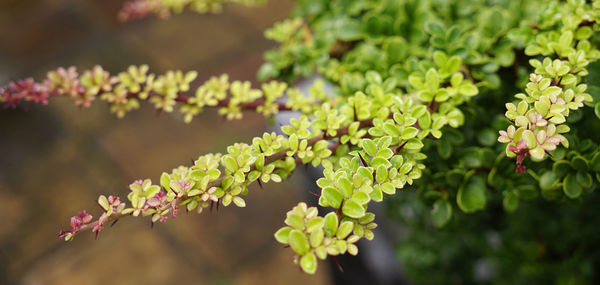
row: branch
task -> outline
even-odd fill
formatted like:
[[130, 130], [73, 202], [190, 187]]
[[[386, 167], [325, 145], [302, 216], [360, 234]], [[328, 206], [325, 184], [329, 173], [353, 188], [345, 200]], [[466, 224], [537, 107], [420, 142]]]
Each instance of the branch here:
[[[98, 234], [106, 223], [114, 222], [124, 217], [134, 215], [136, 216], [144, 211], [153, 215], [153, 222], [158, 220], [165, 221], [167, 214], [171, 213], [174, 218], [177, 207], [185, 205], [186, 201], [202, 196], [206, 197], [203, 202], [211, 201], [226, 204], [224, 195], [217, 197], [216, 193], [217, 189], [231, 189], [232, 177], [231, 173], [219, 177], [209, 182], [205, 182], [206, 186], [201, 186], [200, 191], [192, 191], [196, 189], [185, 189], [185, 184], [180, 181], [173, 183], [164, 183], [165, 172], [161, 178], [161, 185], [166, 194], [157, 186], [150, 185], [150, 180], [143, 181], [139, 180], [130, 185], [131, 192], [128, 197], [132, 204], [132, 208], [125, 208], [125, 203], [121, 203], [119, 197], [109, 196], [110, 197], [100, 196], [98, 203], [104, 212], [98, 220], [91, 222], [92, 217], [84, 210], [77, 216], [71, 218], [71, 230], [61, 231], [58, 236], [63, 237], [67, 240], [71, 240], [75, 234], [85, 231], [92, 230]], [[256, 156], [263, 156], [264, 161], [260, 164], [252, 162], [246, 165], [248, 167], [242, 173], [245, 177], [244, 182], [237, 183], [245, 187], [256, 179], [251, 181], [247, 179], [250, 174], [256, 171], [265, 172], [262, 166], [266, 168], [276, 162], [297, 156], [293, 160], [295, 165], [311, 162], [316, 158], [320, 149], [316, 145], [320, 142], [328, 142], [324, 133], [307, 140], [304, 150], [315, 149], [312, 157], [306, 156], [302, 157], [299, 153], [301, 151], [288, 147], [284, 148], [268, 156], [263, 154], [267, 150], [263, 150]], [[346, 126], [337, 130], [337, 135], [328, 139], [338, 138], [349, 133], [350, 127]], [[369, 127], [373, 125], [373, 119], [358, 122], [360, 129]], [[336, 144], [326, 148], [329, 152], [324, 156], [329, 156], [340, 144]], [[225, 169], [229, 168], [224, 157], [221, 163]], [[171, 201], [165, 198], [170, 194], [175, 195]], [[139, 203], [141, 195], [145, 197], [143, 202]], [[195, 163], [197, 167], [202, 157]], [[258, 150], [262, 148], [257, 144]]]
[[75, 67], [57, 69], [48, 73], [47, 78], [38, 83], [31, 78], [13, 81], [0, 89], [0, 105], [15, 109], [22, 102], [29, 103], [28, 108], [34, 104], [47, 104], [50, 97], [66, 96], [74, 100], [75, 104], [81, 108], [89, 107], [97, 98], [110, 104], [112, 112], [116, 113], [118, 117], [123, 117], [127, 111], [139, 108], [140, 101], [150, 101], [159, 111], [172, 112], [177, 104], [184, 115], [188, 123], [206, 107], [218, 107], [220, 113], [230, 119], [241, 119], [241, 110], [252, 110], [267, 116], [283, 111], [306, 109], [311, 110], [320, 103], [315, 98], [299, 102], [280, 103], [280, 99], [287, 93], [298, 91], [288, 88], [287, 84], [275, 81], [263, 84], [260, 89], [252, 89], [249, 82], [236, 81], [230, 82], [227, 75], [212, 77], [201, 85], [191, 94], [190, 84], [197, 78], [197, 72], [169, 71], [161, 75], [149, 73], [147, 64], [139, 67], [133, 66], [113, 77], [99, 66], [85, 72], [80, 76]]

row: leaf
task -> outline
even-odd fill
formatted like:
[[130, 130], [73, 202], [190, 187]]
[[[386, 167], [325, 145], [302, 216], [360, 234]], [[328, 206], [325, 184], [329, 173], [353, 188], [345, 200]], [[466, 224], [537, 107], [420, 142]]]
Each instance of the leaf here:
[[288, 227], [282, 227], [284, 228], [280, 228], [274, 235], [275, 239], [280, 243], [284, 244], [288, 244], [288, 241], [289, 235], [292, 230], [292, 228]]
[[376, 170], [376, 174], [375, 176], [377, 183], [384, 183], [388, 176], [388, 173], [387, 168], [383, 165], [379, 165]]
[[357, 202], [353, 200], [346, 200], [342, 208], [342, 213], [347, 216], [353, 218], [360, 218], [364, 216], [365, 214], [365, 210], [362, 205], [361, 205]]
[[288, 214], [284, 222], [288, 225], [294, 228], [299, 230], [303, 230], [304, 228], [304, 219], [296, 214]]
[[342, 191], [341, 192], [344, 196], [344, 198], [347, 198], [351, 196], [353, 192], [353, 186], [350, 180], [345, 177], [340, 177], [337, 182], [338, 189]]
[[222, 158], [222, 163], [225, 168], [231, 173], [235, 172], [237, 169], [237, 164], [234, 158], [228, 155], [227, 155]]
[[238, 196], [235, 196], [233, 199], [234, 204], [237, 206], [242, 208], [246, 206], [244, 199]]
[[300, 265], [302, 269], [305, 273], [312, 274], [316, 273], [317, 265], [317, 259], [315, 255], [311, 252], [310, 252], [306, 254], [300, 259]]
[[353, 222], [349, 221], [344, 221], [346, 222], [342, 222], [337, 230], [336, 235], [337, 238], [339, 239], [343, 239], [347, 237], [352, 231], [354, 227], [354, 226]]
[[573, 170], [570, 163], [567, 161], [561, 160], [563, 161], [559, 161], [555, 162], [552, 168], [552, 172], [559, 178], [561, 178], [565, 176], [565, 175]]
[[165, 189], [169, 189], [170, 182], [170, 178], [168, 174], [164, 172], [161, 174], [160, 181], [160, 185]]
[[401, 133], [401, 137], [403, 140], [407, 140], [416, 137], [418, 133], [419, 132], [417, 128], [411, 127], [410, 127], [403, 129]]
[[486, 204], [486, 186], [484, 180], [478, 176], [474, 176], [464, 185], [459, 189], [457, 196], [457, 203], [459, 207], [463, 212], [467, 213], [471, 213], [480, 210], [484, 209]]
[[539, 184], [541, 189], [544, 190], [548, 190], [554, 188], [559, 181], [559, 180], [558, 176], [553, 172], [555, 171], [548, 171], [541, 175], [541, 176], [539, 180]]
[[581, 194], [582, 192], [582, 188], [581, 186], [577, 181], [576, 177], [572, 174], [568, 174], [564, 180], [563, 183], [563, 190], [566, 196], [572, 199], [578, 198]]
[[441, 25], [435, 22], [427, 22], [425, 25], [425, 30], [429, 33], [435, 36], [442, 37], [446, 34], [445, 33], [444, 30]]
[[591, 170], [598, 172], [600, 172], [600, 152], [599, 152], [595, 154], [590, 161], [590, 163], [589, 165]]
[[300, 255], [305, 255], [303, 254], [307, 253], [310, 248], [309, 242], [305, 234], [297, 230], [291, 230], [290, 234], [289, 235], [289, 243], [291, 247], [296, 253]]
[[335, 235], [337, 231], [338, 227], [338, 218], [336, 214], [337, 213], [331, 212], [324, 216], [324, 225], [323, 230], [324, 228], [325, 234], [329, 237], [331, 237]]
[[571, 159], [571, 165], [575, 170], [582, 171], [587, 171], [588, 169], [588, 163], [586, 159], [584, 157], [580, 156], [576, 156]]
[[103, 195], [100, 195], [98, 199], [98, 204], [105, 212], [109, 210], [110, 209], [110, 205], [107, 198]]
[[343, 200], [343, 197], [341, 193], [336, 189], [332, 187], [327, 187], [322, 190], [322, 194], [323, 196], [327, 201], [330, 207], [339, 208]]
[[321, 217], [315, 217], [311, 219], [310, 219], [307, 224], [306, 229], [307, 232], [311, 233], [318, 229], [322, 228], [324, 223], [324, 219]]
[[324, 238], [324, 232], [322, 228], [319, 228], [317, 229], [311, 233], [310, 238], [310, 243], [313, 248], [319, 247], [322, 243]]
[[409, 140], [408, 140], [404, 147], [405, 149], [412, 150], [417, 150], [421, 149], [424, 145], [419, 139], [413, 138]]
[[448, 201], [443, 199], [440, 199], [435, 202], [431, 211], [431, 216], [433, 224], [437, 227], [440, 228], [447, 224], [450, 220], [452, 213], [452, 209], [451, 205]]
[[583, 172], [579, 171], [581, 172], [577, 172], [576, 177], [576, 181], [584, 188], [588, 188], [592, 186], [593, 184], [593, 179], [591, 175], [587, 172]]
[[503, 199], [503, 205], [504, 209], [508, 212], [513, 212], [517, 209], [519, 202], [519, 197], [511, 191], [507, 192]]
[[362, 146], [366, 153], [370, 156], [376, 155], [375, 154], [377, 150], [375, 143], [372, 140], [368, 139], [363, 139], [362, 142]]

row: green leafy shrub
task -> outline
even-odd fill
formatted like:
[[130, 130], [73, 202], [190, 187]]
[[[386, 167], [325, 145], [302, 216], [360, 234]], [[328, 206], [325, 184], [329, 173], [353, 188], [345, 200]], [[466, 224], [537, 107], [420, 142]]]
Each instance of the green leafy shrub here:
[[[151, 73], [148, 66], [132, 67], [114, 76], [98, 66], [79, 75], [74, 67], [52, 71], [41, 83], [28, 79], [12, 82], [1, 91], [0, 102], [15, 109], [22, 102], [47, 104], [49, 98], [62, 95], [72, 97], [78, 107], [89, 107], [95, 99], [106, 101], [119, 118], [147, 101], [163, 112], [180, 111], [188, 123], [206, 107], [216, 107], [228, 119], [241, 119], [243, 110], [253, 110], [269, 117], [283, 111], [299, 111], [300, 117], [281, 127], [282, 135], [268, 132], [248, 143], [238, 143], [227, 147], [224, 153], [201, 155], [192, 166], [182, 166], [162, 175], [157, 185], [148, 179], [132, 182], [127, 200], [103, 195], [97, 200], [103, 212], [97, 220], [85, 211], [71, 218], [70, 229], [58, 235], [67, 240], [88, 229], [98, 234], [105, 224], [129, 216], [149, 216], [154, 223], [176, 216], [180, 208], [199, 212], [215, 204], [244, 206], [250, 183], [282, 182], [301, 164], [323, 167], [323, 177], [315, 182], [321, 190], [318, 203], [330, 211], [321, 217], [316, 208], [301, 202], [286, 214], [285, 226], [275, 233], [275, 239], [295, 251], [295, 261], [307, 274], [317, 271], [317, 260], [346, 253], [357, 255], [359, 250], [355, 243], [361, 239], [373, 240], [376, 216], [368, 210], [369, 204], [386, 201], [389, 216], [402, 222], [406, 229], [396, 250], [410, 277], [419, 283], [522, 283], [597, 284], [600, 260], [596, 246], [599, 234], [596, 230], [598, 194], [594, 191], [600, 181], [600, 72], [598, 43], [600, 1], [545, 1], [541, 0], [503, 1], [445, 1], [299, 0], [290, 19], [277, 23], [264, 36], [280, 43], [278, 48], [265, 52], [265, 63], [258, 72], [258, 78], [266, 82], [254, 89], [249, 82], [229, 81], [227, 76], [214, 77], [198, 85], [196, 72], [170, 71], [161, 75]], [[257, 4], [262, 1], [180, 0], [136, 0], [125, 5], [120, 15], [126, 19], [142, 17], [154, 13], [164, 17], [187, 8], [201, 12], [217, 12], [224, 1]], [[332, 95], [325, 92], [323, 80], [317, 80], [306, 95], [294, 88], [291, 82], [320, 73], [334, 87]]]

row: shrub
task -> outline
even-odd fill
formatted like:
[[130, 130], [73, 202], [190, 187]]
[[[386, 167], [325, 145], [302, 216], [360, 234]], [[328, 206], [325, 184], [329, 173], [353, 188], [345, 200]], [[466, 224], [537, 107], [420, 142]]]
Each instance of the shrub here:
[[[375, 215], [367, 210], [370, 203], [386, 201], [389, 215], [405, 223], [406, 233], [398, 244], [398, 254], [411, 278], [421, 283], [518, 282], [595, 283], [600, 262], [596, 246], [599, 234], [592, 227], [598, 216], [596, 187], [600, 181], [600, 105], [598, 41], [600, 1], [445, 1], [299, 0], [290, 18], [278, 23], [264, 33], [267, 38], [281, 43], [278, 48], [265, 52], [265, 63], [256, 74], [264, 83], [259, 87], [221, 75], [197, 85], [197, 72], [170, 71], [160, 75], [152, 73], [147, 65], [134, 66], [113, 76], [100, 66], [79, 73], [74, 67], [54, 69], [39, 83], [30, 78], [9, 83], [0, 93], [0, 102], [11, 108], [33, 103], [47, 104], [53, 96], [69, 96], [79, 108], [87, 108], [96, 100], [106, 101], [119, 118], [147, 101], [162, 112], [180, 111], [188, 123], [205, 108], [216, 107], [228, 119], [240, 119], [245, 108], [270, 117], [280, 112], [295, 111], [302, 115], [280, 129], [283, 134], [265, 133], [248, 143], [234, 143], [223, 153], [201, 155], [191, 166], [183, 166], [162, 174], [156, 185], [149, 179], [133, 181], [126, 199], [102, 195], [97, 200], [102, 212], [96, 220], [86, 210], [71, 218], [69, 228], [58, 235], [68, 241], [87, 229], [98, 234], [106, 224], [126, 217], [148, 216], [154, 223], [176, 217], [181, 208], [199, 213], [216, 204], [244, 207], [250, 183], [282, 182], [302, 163], [323, 168], [323, 177], [315, 182], [320, 188], [319, 205], [330, 210], [322, 217], [315, 208], [302, 202], [288, 212], [283, 226], [273, 237], [296, 253], [295, 261], [305, 273], [315, 273], [318, 259], [347, 253], [358, 254], [357, 240], [374, 238]], [[223, 2], [239, 2], [254, 6], [262, 1], [224, 0], [137, 0], [126, 3], [119, 15], [123, 19], [133, 19], [156, 14], [164, 18], [187, 9], [202, 12], [219, 12]], [[324, 93], [324, 81], [317, 80], [306, 95], [292, 86], [294, 81], [320, 73], [334, 88], [332, 94]]]

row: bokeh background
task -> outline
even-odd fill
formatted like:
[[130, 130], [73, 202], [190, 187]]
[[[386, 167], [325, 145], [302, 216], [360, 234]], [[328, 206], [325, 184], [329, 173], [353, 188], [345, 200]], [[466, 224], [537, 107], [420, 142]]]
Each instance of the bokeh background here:
[[[253, 186], [245, 210], [231, 207], [200, 215], [183, 213], [178, 218], [151, 228], [149, 219], [125, 219], [102, 233], [96, 242], [90, 233], [82, 234], [69, 244], [55, 238], [60, 229], [68, 227], [68, 218], [84, 208], [96, 216], [100, 212], [94, 202], [99, 194], [118, 194], [123, 198], [131, 181], [142, 178], [158, 180], [160, 173], [182, 165], [187, 165], [201, 153], [224, 151], [225, 146], [238, 141], [247, 141], [267, 128], [266, 119], [247, 112], [243, 121], [223, 121], [214, 110], [208, 110], [189, 124], [184, 124], [180, 116], [169, 114], [157, 115], [151, 106], [145, 106], [120, 120], [111, 114], [105, 104], [97, 102], [89, 109], [79, 110], [67, 98], [54, 98], [48, 106], [35, 106], [27, 112], [20, 110], [0, 110], [0, 284], [325, 284], [330, 282], [328, 266], [322, 264], [316, 276], [305, 275], [291, 263], [292, 251], [282, 249], [271, 236], [282, 224], [286, 213], [301, 198], [302, 184], [297, 177], [281, 185], [265, 185], [264, 190]], [[265, 6], [253, 9], [229, 4], [222, 15], [200, 15], [188, 13], [167, 20], [149, 19], [127, 23], [119, 23], [115, 16], [123, 0], [0, 0], [0, 86], [13, 79], [32, 76], [40, 80], [47, 71], [57, 67], [75, 65], [81, 70], [100, 64], [113, 74], [123, 70], [130, 64], [149, 64], [153, 72], [160, 73], [170, 69], [198, 70], [200, 83], [212, 75], [227, 73], [234, 79], [255, 80], [255, 73], [262, 61], [262, 52], [276, 45], [262, 38], [263, 30], [289, 14], [292, 0], [271, 1]]]

